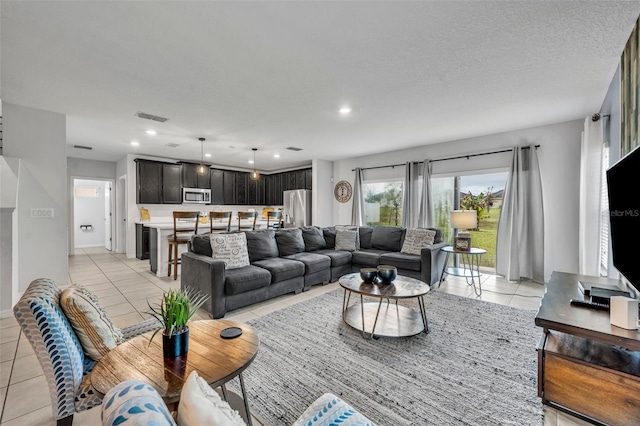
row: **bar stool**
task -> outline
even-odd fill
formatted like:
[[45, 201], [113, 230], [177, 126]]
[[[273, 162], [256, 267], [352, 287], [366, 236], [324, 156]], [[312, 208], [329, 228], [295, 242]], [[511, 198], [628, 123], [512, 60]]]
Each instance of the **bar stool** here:
[[[173, 214], [173, 226], [174, 230], [173, 234], [168, 237], [169, 248], [168, 257], [168, 276], [171, 276], [172, 266], [174, 270], [174, 280], [177, 280], [178, 266], [181, 263], [178, 254], [178, 247], [182, 244], [187, 245], [192, 234], [197, 234], [200, 212], [174, 211]], [[194, 228], [177, 228], [178, 219], [194, 219]]]
[[[230, 211], [223, 212], [209, 211], [210, 232], [212, 233], [216, 231], [225, 231], [229, 232], [231, 228], [232, 212]], [[214, 226], [214, 219], [227, 219], [225, 226], [223, 221], [221, 221], [220, 224]]]
[[267, 228], [268, 230], [271, 226], [271, 222], [273, 222], [273, 228], [280, 228], [281, 226], [282, 211], [270, 211], [268, 212], [267, 213]]
[[[249, 230], [255, 230], [255, 226], [257, 218], [257, 214], [254, 210], [253, 212], [238, 212], [238, 230], [246, 229]], [[252, 224], [250, 225], [244, 225], [243, 227], [242, 223], [241, 225], [242, 219], [253, 219]]]

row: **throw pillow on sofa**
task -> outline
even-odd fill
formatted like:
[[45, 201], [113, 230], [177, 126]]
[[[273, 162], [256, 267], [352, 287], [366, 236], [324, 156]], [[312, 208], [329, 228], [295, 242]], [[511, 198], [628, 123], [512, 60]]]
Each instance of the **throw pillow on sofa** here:
[[249, 231], [245, 232], [247, 243], [250, 262], [253, 262], [269, 258], [278, 257], [279, 255], [278, 246], [275, 237], [275, 231], [271, 230], [260, 230], [258, 231]]
[[336, 231], [335, 246], [335, 250], [340, 250], [353, 252], [357, 250], [357, 237], [358, 231], [350, 230], [344, 230], [340, 229]]
[[356, 231], [356, 250], [360, 250], [361, 247], [360, 242], [360, 235], [359, 228], [358, 226], [350, 225], [336, 225], [335, 227], [336, 231], [341, 230]]
[[305, 251], [309, 252], [324, 249], [327, 245], [324, 237], [323, 232], [320, 228], [313, 226], [306, 226], [301, 228], [304, 241], [305, 245]]
[[402, 247], [402, 242], [405, 230], [403, 228], [391, 226], [374, 226], [371, 238], [371, 248], [373, 249], [384, 250], [392, 252], [400, 252]]
[[226, 269], [234, 269], [250, 265], [248, 253], [246, 236], [244, 232], [238, 232], [240, 233], [216, 234], [210, 234], [210, 240], [213, 259], [223, 261]]
[[113, 323], [99, 304], [96, 297], [89, 291], [81, 287], [73, 286], [64, 290], [60, 297], [60, 306], [76, 334], [85, 353], [92, 359], [97, 361], [118, 345], [123, 339], [123, 334]]
[[209, 425], [214, 426], [218, 425], [223, 426], [245, 426], [244, 422], [237, 411], [233, 410], [226, 401], [223, 401], [217, 393], [198, 374], [194, 369], [190, 374], [184, 384], [181, 392], [177, 418], [179, 426], [196, 426]]
[[302, 230], [299, 228], [290, 228], [286, 229], [278, 230], [275, 235], [280, 257], [283, 257], [303, 252], [305, 251], [305, 243], [302, 234]]
[[433, 245], [435, 240], [436, 232], [435, 230], [431, 230], [418, 228], [407, 228], [403, 245], [400, 253], [418, 255], [421, 255], [421, 249], [426, 246]]

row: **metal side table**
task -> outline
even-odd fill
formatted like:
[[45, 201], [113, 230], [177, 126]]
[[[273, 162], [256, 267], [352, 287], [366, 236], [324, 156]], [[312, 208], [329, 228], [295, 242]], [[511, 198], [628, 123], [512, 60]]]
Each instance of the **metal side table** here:
[[[443, 269], [441, 276], [440, 283], [444, 282], [445, 274], [454, 276], [465, 277], [468, 285], [473, 286], [474, 292], [478, 297], [482, 294], [479, 265], [480, 256], [486, 253], [486, 250], [478, 248], [471, 248], [467, 251], [456, 250], [453, 246], [447, 246], [440, 249], [446, 253], [446, 256]], [[450, 253], [458, 255], [462, 262], [462, 267], [447, 267]], [[476, 286], [476, 280], [477, 282], [477, 289]]]

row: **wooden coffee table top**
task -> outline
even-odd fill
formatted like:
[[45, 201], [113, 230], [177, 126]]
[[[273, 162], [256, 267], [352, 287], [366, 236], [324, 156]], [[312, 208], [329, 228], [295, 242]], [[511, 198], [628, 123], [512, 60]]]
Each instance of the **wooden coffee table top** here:
[[420, 280], [409, 277], [398, 275], [392, 284], [365, 284], [362, 280], [359, 273], [352, 273], [340, 277], [339, 282], [340, 286], [347, 290], [367, 296], [396, 299], [413, 298], [423, 296], [430, 291], [430, 286]]
[[[186, 357], [180, 357], [167, 364], [163, 360], [162, 337], [159, 332], [149, 345], [149, 341], [153, 331], [131, 339], [119, 345], [100, 360], [91, 372], [91, 382], [95, 389], [104, 394], [121, 382], [132, 379], [139, 379], [154, 387], [167, 403], [175, 402], [179, 399], [182, 386], [193, 369], [214, 388], [225, 383], [239, 374], [250, 365], [257, 353], [259, 345], [259, 336], [249, 325], [226, 320], [204, 320], [189, 322], [189, 349]], [[243, 331], [242, 336], [232, 339], [224, 339], [220, 337], [220, 331], [228, 327], [240, 327]]]

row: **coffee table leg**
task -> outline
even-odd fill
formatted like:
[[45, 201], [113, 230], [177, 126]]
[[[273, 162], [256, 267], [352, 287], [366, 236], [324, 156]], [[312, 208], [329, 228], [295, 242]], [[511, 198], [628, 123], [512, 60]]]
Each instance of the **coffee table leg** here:
[[221, 387], [223, 395], [225, 401], [229, 402], [229, 400], [227, 390], [225, 384], [222, 384]]
[[361, 313], [362, 325], [362, 332], [363, 338], [366, 338], [365, 327], [364, 315], [363, 298], [362, 293], [360, 296]]
[[[379, 318], [379, 314], [383, 300], [384, 299], [380, 298], [379, 304], [374, 322], [372, 330], [370, 334], [369, 338], [373, 338], [378, 318]], [[364, 319], [363, 321], [363, 330], [364, 328]]]
[[428, 323], [426, 313], [426, 307], [424, 303], [424, 298], [422, 297], [418, 297], [418, 301], [421, 315], [423, 321], [424, 331], [427, 335], [429, 332]]
[[241, 384], [242, 395], [244, 402], [245, 409], [247, 417], [247, 422], [248, 426], [252, 426], [252, 420], [249, 407], [244, 381], [242, 373], [240, 373], [239, 376], [240, 386]]
[[347, 305], [347, 291], [348, 290], [344, 289], [343, 302], [342, 317], [344, 322], [345, 316]]

